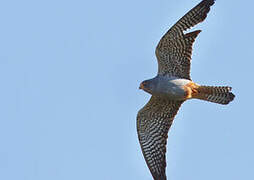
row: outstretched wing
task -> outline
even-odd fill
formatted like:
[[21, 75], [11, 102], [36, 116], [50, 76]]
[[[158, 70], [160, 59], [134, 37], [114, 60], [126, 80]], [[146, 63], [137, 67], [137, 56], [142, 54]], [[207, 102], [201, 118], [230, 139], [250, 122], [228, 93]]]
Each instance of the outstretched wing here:
[[137, 129], [139, 140], [144, 157], [152, 175], [155, 180], [166, 180], [165, 167], [166, 169], [166, 146], [168, 134], [169, 129], [178, 110], [183, 102], [184, 101], [174, 101], [164, 98], [152, 96], [148, 103], [138, 112], [137, 119]]
[[192, 27], [201, 22], [206, 18], [211, 6], [214, 4], [215, 0], [203, 0], [180, 19], [176, 24], [171, 27], [168, 31], [162, 38], [158, 44], [156, 48], [156, 55], [158, 62], [158, 74], [169, 74], [169, 75], [187, 79], [190, 79], [190, 63], [192, 52], [192, 46], [197, 36], [201, 31], [200, 30], [184, 34], [184, 31]]

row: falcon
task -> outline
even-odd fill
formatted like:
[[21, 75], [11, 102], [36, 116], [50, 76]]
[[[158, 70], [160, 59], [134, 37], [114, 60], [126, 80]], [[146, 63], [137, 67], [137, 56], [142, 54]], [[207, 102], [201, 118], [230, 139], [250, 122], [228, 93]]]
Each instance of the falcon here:
[[137, 132], [143, 155], [154, 180], [166, 180], [166, 175], [165, 171], [166, 165], [166, 146], [169, 129], [178, 110], [183, 102], [189, 99], [199, 99], [225, 105], [232, 101], [235, 96], [231, 91], [232, 88], [227, 86], [206, 86], [200, 85], [192, 81], [190, 75], [190, 65], [192, 50], [192, 46], [196, 38], [201, 31], [201, 30], [185, 33], [186, 30], [205, 20], [209, 11], [215, 0], [203, 0], [186, 14], [175, 24], [169, 29], [159, 42], [156, 48], [156, 55], [158, 63], [158, 73], [154, 78], [146, 80], [141, 83], [139, 88], [152, 95], [148, 103], [138, 112], [137, 119]]

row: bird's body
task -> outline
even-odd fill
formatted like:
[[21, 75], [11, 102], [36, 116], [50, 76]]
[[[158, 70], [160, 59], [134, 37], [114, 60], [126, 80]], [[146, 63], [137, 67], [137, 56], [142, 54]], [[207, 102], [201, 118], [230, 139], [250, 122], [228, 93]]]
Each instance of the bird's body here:
[[142, 89], [148, 93], [155, 96], [160, 96], [160, 97], [175, 101], [181, 101], [191, 99], [193, 98], [198, 99], [204, 100], [221, 104], [227, 104], [232, 101], [234, 97], [233, 93], [230, 92], [232, 88], [231, 87], [223, 86], [215, 86], [217, 87], [209, 86], [201, 86], [188, 79], [173, 77], [175, 76], [160, 75], [155, 76], [157, 77], [143, 81], [140, 86], [140, 89]]
[[[159, 96], [163, 96], [172, 100], [185, 100], [187, 97], [187, 92], [185, 86], [193, 81], [187, 79], [179, 78], [173, 76], [169, 76], [157, 75], [157, 76], [151, 79], [144, 81], [144, 83], [142, 83], [143, 87], [141, 86], [140, 88], [149, 93], [152, 95]], [[146, 88], [146, 86], [148, 86], [150, 85], [151, 87]]]
[[193, 82], [190, 77], [190, 66], [192, 50], [192, 46], [196, 38], [201, 31], [200, 29], [189, 33], [183, 33], [188, 29], [203, 21], [206, 17], [215, 0], [202, 0], [199, 4], [192, 9], [186, 14], [174, 25], [167, 32], [161, 39], [156, 48], [156, 55], [158, 63], [158, 74], [154, 78], [143, 81], [140, 85], [140, 88], [152, 95], [148, 103], [143, 108], [139, 110], [137, 117], [137, 128], [140, 145], [147, 164], [154, 180], [166, 180], [166, 175], [165, 171], [166, 165], [166, 148], [168, 132], [172, 124], [174, 118], [178, 110], [183, 102], [189, 99], [199, 99], [225, 105], [232, 101], [234, 99], [234, 95], [231, 91], [231, 87], [225, 86], [203, 86]]

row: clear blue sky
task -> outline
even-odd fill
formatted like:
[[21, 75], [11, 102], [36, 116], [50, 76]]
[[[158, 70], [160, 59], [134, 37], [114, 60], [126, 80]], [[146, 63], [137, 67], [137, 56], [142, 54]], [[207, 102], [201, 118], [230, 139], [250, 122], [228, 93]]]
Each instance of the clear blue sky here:
[[[155, 76], [157, 72], [157, 64], [154, 53], [155, 47], [162, 35], [185, 13], [201, 0], [167, 0], [141, 1], [131, 0], [126, 1], [110, 0], [105, 1], [59, 0], [54, 1], [11, 0], [0, 2], [0, 85], [0, 180], [106, 180], [151, 180], [152, 178], [143, 158], [138, 142], [136, 130], [136, 112], [149, 100], [149, 95], [137, 89], [142, 80]], [[176, 118], [169, 134], [167, 150], [167, 179], [178, 180], [209, 180], [219, 179], [240, 180], [253, 180], [254, 159], [253, 130], [254, 125], [253, 108], [254, 40], [253, 32], [254, 26], [253, 1], [229, 1], [217, 0], [204, 23], [195, 28], [203, 30], [195, 42], [191, 73], [193, 80], [201, 84], [210, 85], [231, 85], [237, 97], [228, 107], [192, 99], [183, 105]]]

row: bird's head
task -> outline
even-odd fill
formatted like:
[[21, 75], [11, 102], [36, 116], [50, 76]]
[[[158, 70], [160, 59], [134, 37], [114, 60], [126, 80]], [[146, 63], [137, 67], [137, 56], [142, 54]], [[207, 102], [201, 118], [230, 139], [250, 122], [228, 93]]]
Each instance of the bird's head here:
[[151, 94], [152, 94], [153, 86], [153, 84], [151, 80], [146, 80], [142, 82], [141, 81], [139, 88], [140, 89], [141, 89]]

